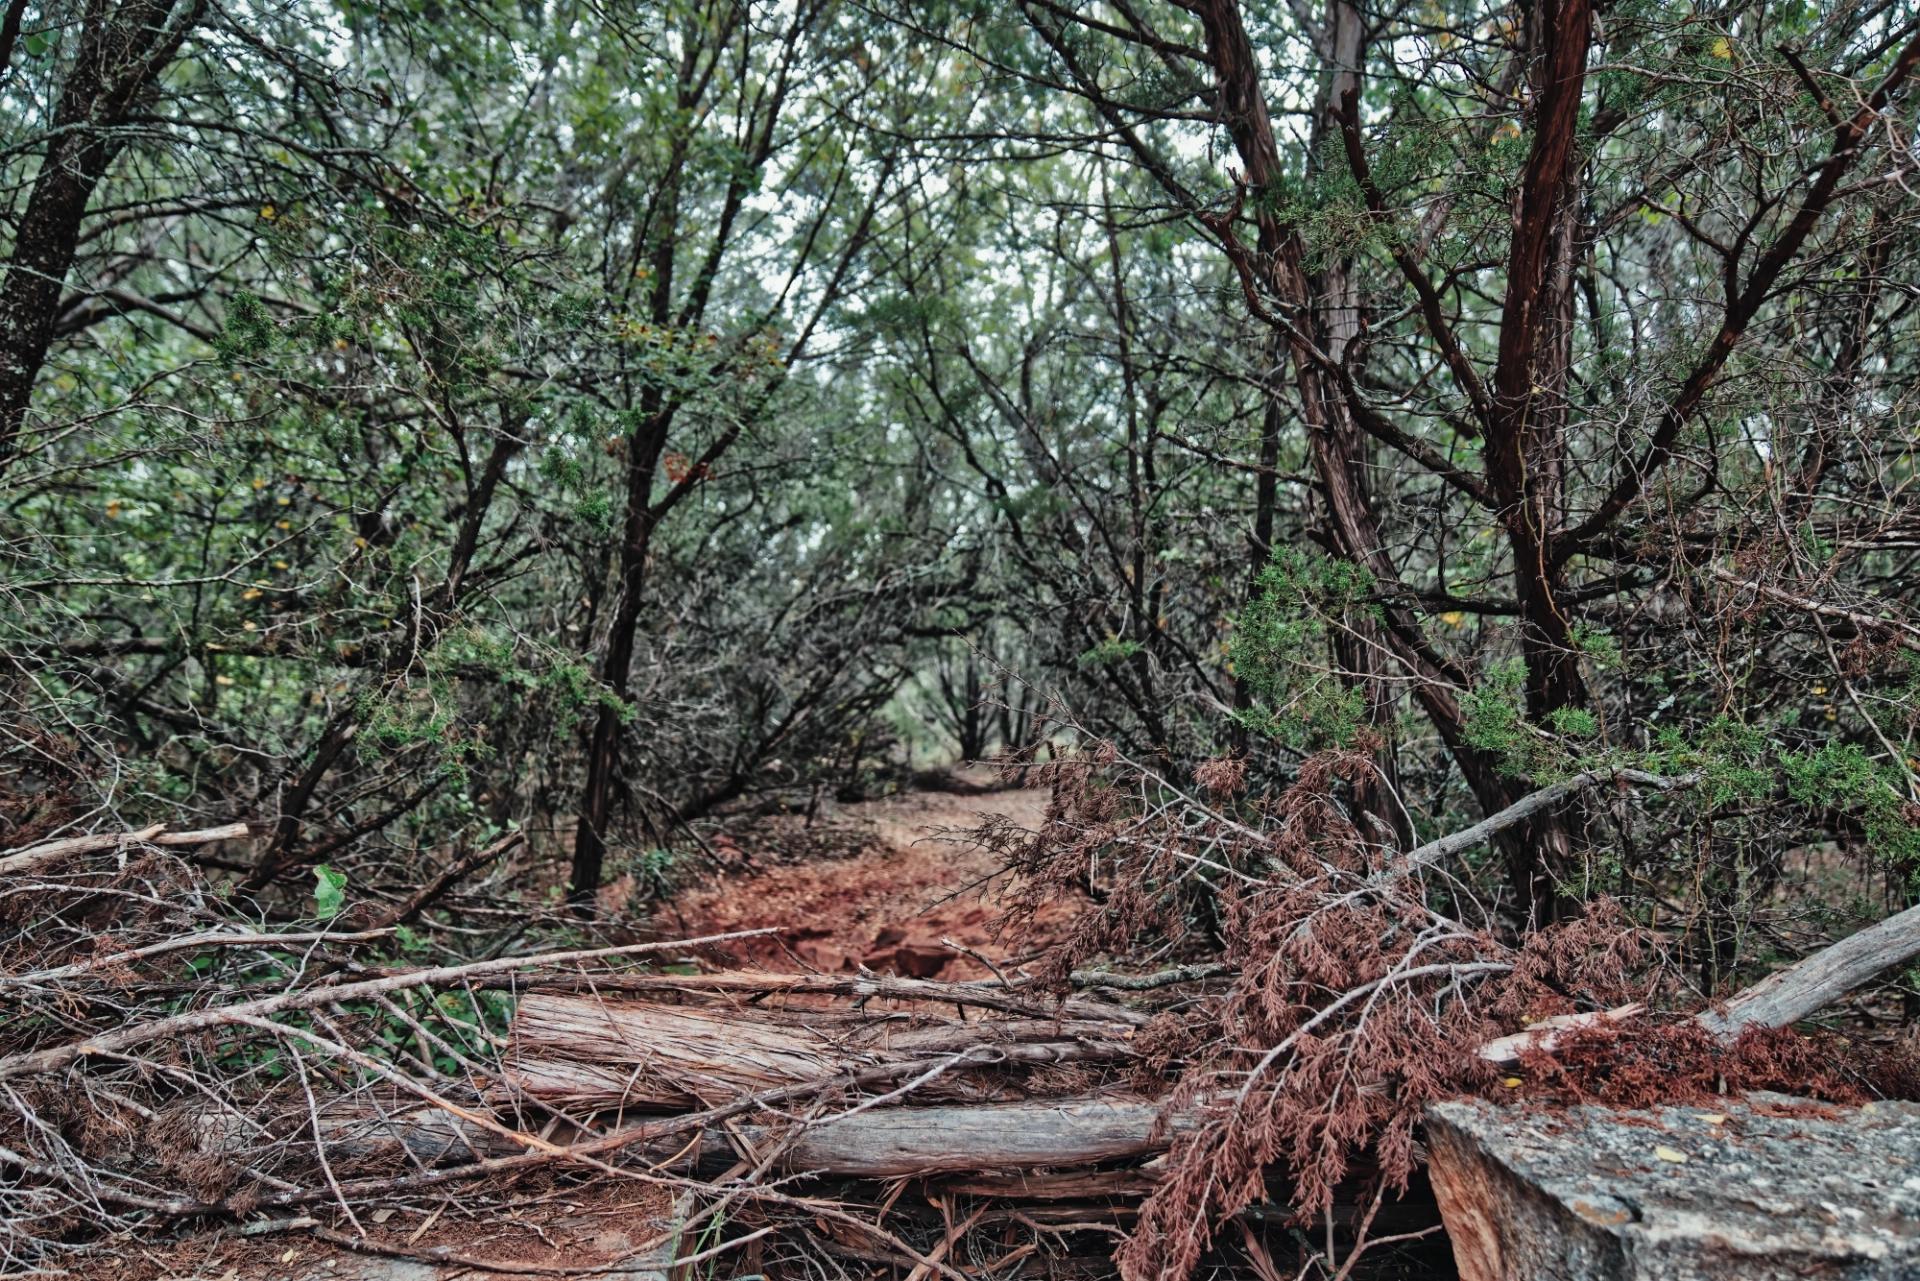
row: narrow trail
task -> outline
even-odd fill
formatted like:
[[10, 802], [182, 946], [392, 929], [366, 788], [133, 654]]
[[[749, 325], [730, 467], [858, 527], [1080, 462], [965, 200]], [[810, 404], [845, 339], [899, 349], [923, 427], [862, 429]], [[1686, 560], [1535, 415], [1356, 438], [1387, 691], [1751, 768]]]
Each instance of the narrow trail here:
[[[978, 977], [986, 968], [943, 942], [946, 938], [998, 961], [1009, 954], [992, 927], [1005, 910], [1006, 883], [994, 854], [966, 834], [994, 815], [1027, 829], [1039, 826], [1048, 797], [1046, 790], [1029, 788], [974, 795], [916, 792], [841, 807], [825, 822], [857, 839], [852, 856], [772, 863], [752, 849], [752, 837], [739, 838], [757, 867], [733, 872], [677, 900], [676, 908], [690, 930], [699, 934], [775, 926], [780, 935], [738, 947], [728, 959], [772, 969], [842, 972], [859, 968], [923, 978]], [[1077, 902], [1048, 903], [1035, 925], [1042, 932], [1073, 917]]]
[[[954, 979], [985, 976], [987, 967], [942, 942], [948, 938], [999, 963], [1010, 950], [994, 937], [993, 923], [1005, 912], [1007, 883], [994, 853], [966, 835], [994, 815], [1031, 831], [1043, 820], [1047, 790], [1016, 789], [972, 795], [911, 791], [875, 801], [831, 807], [810, 830], [795, 816], [743, 826], [715, 843], [737, 860], [731, 871], [676, 896], [655, 927], [681, 937], [775, 925], [781, 932], [708, 961], [780, 971], [875, 972]], [[298, 1233], [249, 1240], [218, 1233], [115, 1262], [109, 1281], [312, 1281], [515, 1281], [527, 1275], [575, 1275], [607, 1269], [602, 1275], [662, 1281], [670, 1272], [639, 1251], [672, 1220], [672, 1199], [663, 1188], [643, 1183], [613, 1183], [600, 1188], [533, 1187], [505, 1213], [480, 1223], [427, 1206], [405, 1208], [381, 1236], [416, 1259], [375, 1257]], [[1046, 904], [1034, 926], [1040, 938], [1073, 918], [1082, 903], [1070, 897]], [[436, 1248], [468, 1257], [468, 1266], [432, 1260]]]

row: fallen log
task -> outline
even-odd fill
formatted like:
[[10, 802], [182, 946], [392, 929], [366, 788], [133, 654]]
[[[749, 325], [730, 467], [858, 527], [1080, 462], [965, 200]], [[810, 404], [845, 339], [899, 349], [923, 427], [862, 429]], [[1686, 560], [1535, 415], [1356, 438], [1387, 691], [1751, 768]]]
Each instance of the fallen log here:
[[[630, 1146], [625, 1155], [658, 1170], [689, 1174], [714, 1174], [748, 1155], [777, 1154], [772, 1165], [780, 1171], [843, 1178], [880, 1178], [997, 1173], [965, 1185], [975, 1194], [988, 1195], [993, 1187], [1016, 1199], [1132, 1193], [1149, 1186], [1144, 1178], [1126, 1170], [1095, 1174], [1083, 1168], [1159, 1154], [1185, 1126], [1157, 1127], [1162, 1107], [1151, 1100], [1116, 1095], [1016, 1102], [855, 1110], [786, 1125], [723, 1123]], [[330, 1108], [318, 1120], [330, 1162], [342, 1168], [409, 1165], [443, 1166], [518, 1154], [522, 1146], [445, 1110], [411, 1105], [388, 1108]], [[260, 1140], [251, 1127], [228, 1114], [205, 1113], [196, 1121], [201, 1151], [232, 1156]], [[1034, 1180], [1020, 1172], [1054, 1169], [1079, 1172]]]
[[762, 1143], [781, 1137], [788, 1143], [780, 1160], [784, 1168], [843, 1177], [885, 1178], [946, 1173], [1076, 1167], [1140, 1158], [1162, 1151], [1180, 1127], [1160, 1127], [1161, 1105], [1149, 1100], [1115, 1097], [868, 1110], [818, 1122], [783, 1137], [762, 1127], [747, 1127], [750, 1142], [756, 1135]]
[[[534, 994], [522, 998], [516, 1012], [503, 1076], [511, 1092], [572, 1113], [706, 1106], [777, 1087], [837, 1077], [859, 1069], [904, 1061], [935, 1061], [942, 1055], [967, 1056], [967, 1067], [1118, 1060], [1127, 1057], [1131, 1024], [1095, 1020], [1026, 1018], [935, 1022], [898, 1015], [840, 1011], [783, 1012], [731, 1007], [705, 1008]], [[1010, 1081], [940, 1072], [915, 1092], [919, 1099], [1003, 1100], [1015, 1094]]]

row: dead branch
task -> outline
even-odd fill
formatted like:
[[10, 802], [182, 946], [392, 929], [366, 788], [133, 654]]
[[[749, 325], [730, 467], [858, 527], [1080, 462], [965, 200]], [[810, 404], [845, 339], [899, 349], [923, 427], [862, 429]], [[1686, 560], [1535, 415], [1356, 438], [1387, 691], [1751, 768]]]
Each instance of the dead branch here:
[[429, 968], [353, 983], [323, 985], [229, 1006], [214, 1006], [165, 1019], [134, 1025], [80, 1041], [0, 1059], [0, 1081], [60, 1070], [87, 1057], [118, 1052], [153, 1041], [177, 1038], [218, 1026], [290, 1011], [309, 1009], [405, 989], [450, 983], [471, 977], [687, 948], [763, 936], [776, 931], [766, 928], [706, 936], [697, 939], [647, 943], [500, 958], [464, 964]]
[[1535, 814], [1555, 806], [1577, 794], [1605, 782], [1633, 783], [1666, 792], [1689, 788], [1700, 780], [1697, 774], [1669, 777], [1623, 768], [1589, 770], [1540, 789], [1468, 827], [1414, 849], [1394, 865], [1378, 874], [1377, 880], [1420, 870], [1485, 843], [1498, 833], [1519, 824]]
[[168, 833], [162, 823], [134, 832], [93, 834], [59, 839], [0, 855], [0, 876], [21, 875], [45, 865], [72, 856], [121, 849], [144, 844], [166, 847], [186, 847], [249, 836], [250, 828], [246, 822], [235, 822], [212, 828], [193, 831]]
[[1732, 997], [1721, 1009], [1704, 1012], [1698, 1019], [1708, 1028], [1725, 1037], [1734, 1037], [1747, 1027], [1784, 1027], [1800, 1021], [1880, 974], [1920, 954], [1920, 906], [1915, 906], [1862, 930], [1771, 975]]

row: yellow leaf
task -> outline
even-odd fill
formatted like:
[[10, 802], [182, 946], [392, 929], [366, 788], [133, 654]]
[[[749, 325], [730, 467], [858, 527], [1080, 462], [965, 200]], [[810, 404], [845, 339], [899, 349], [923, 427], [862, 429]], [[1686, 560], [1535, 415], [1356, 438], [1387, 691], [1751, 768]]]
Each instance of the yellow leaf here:
[[1664, 1146], [1657, 1146], [1654, 1150], [1655, 1157], [1666, 1162], [1678, 1164], [1687, 1162], [1689, 1158], [1685, 1153], [1673, 1148]]
[[1509, 1089], [1516, 1089], [1521, 1087], [1523, 1083], [1522, 1078], [1515, 1076], [1510, 1076], [1502, 1079], [1502, 1085]]
[[243, 623], [243, 630], [250, 632], [257, 630], [257, 625], [254, 621], [248, 620]]
[[281, 496], [276, 499], [277, 504], [281, 506], [289, 506], [291, 502], [290, 498], [286, 496]]
[[1729, 40], [1724, 36], [1716, 39], [1709, 50], [1714, 58], [1722, 60], [1731, 60], [1731, 49]]
[[1465, 620], [1465, 614], [1461, 611], [1450, 611], [1439, 616], [1441, 621], [1452, 627], [1461, 626]]
[[259, 588], [249, 588], [241, 594], [242, 600], [249, 601], [260, 598], [263, 594]]
[[117, 500], [112, 500], [107, 503], [105, 510], [106, 515], [110, 519], [117, 519], [121, 509], [121, 503]]
[[282, 560], [276, 560], [272, 563], [275, 570], [285, 570], [289, 568], [289, 562]]
[[215, 677], [215, 683], [220, 686], [231, 686], [235, 683], [232, 677], [224, 675], [219, 675]]
[[262, 205], [259, 212], [262, 219], [268, 221], [272, 221], [278, 216], [278, 212], [272, 204]]
[[264, 489], [268, 483], [265, 478], [256, 476], [252, 481], [252, 486], [256, 491]]
[[282, 520], [276, 523], [276, 528], [283, 530], [290, 530], [291, 526], [289, 520]]

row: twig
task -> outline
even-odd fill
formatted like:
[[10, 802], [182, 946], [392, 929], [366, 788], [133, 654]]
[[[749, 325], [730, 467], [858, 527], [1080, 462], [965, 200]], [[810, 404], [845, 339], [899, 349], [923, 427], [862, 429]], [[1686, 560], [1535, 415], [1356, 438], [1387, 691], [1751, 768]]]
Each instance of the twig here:
[[524, 833], [516, 831], [455, 861], [431, 881], [377, 922], [381, 928], [410, 924], [452, 887], [476, 870], [524, 842]]
[[95, 970], [184, 950], [221, 947], [249, 947], [278, 948], [297, 944], [369, 941], [386, 936], [391, 930], [378, 928], [356, 932], [250, 933], [241, 934], [215, 931], [181, 937], [122, 952], [102, 952], [86, 960], [51, 969], [18, 975], [0, 975], [0, 985], [34, 985], [72, 978]]

